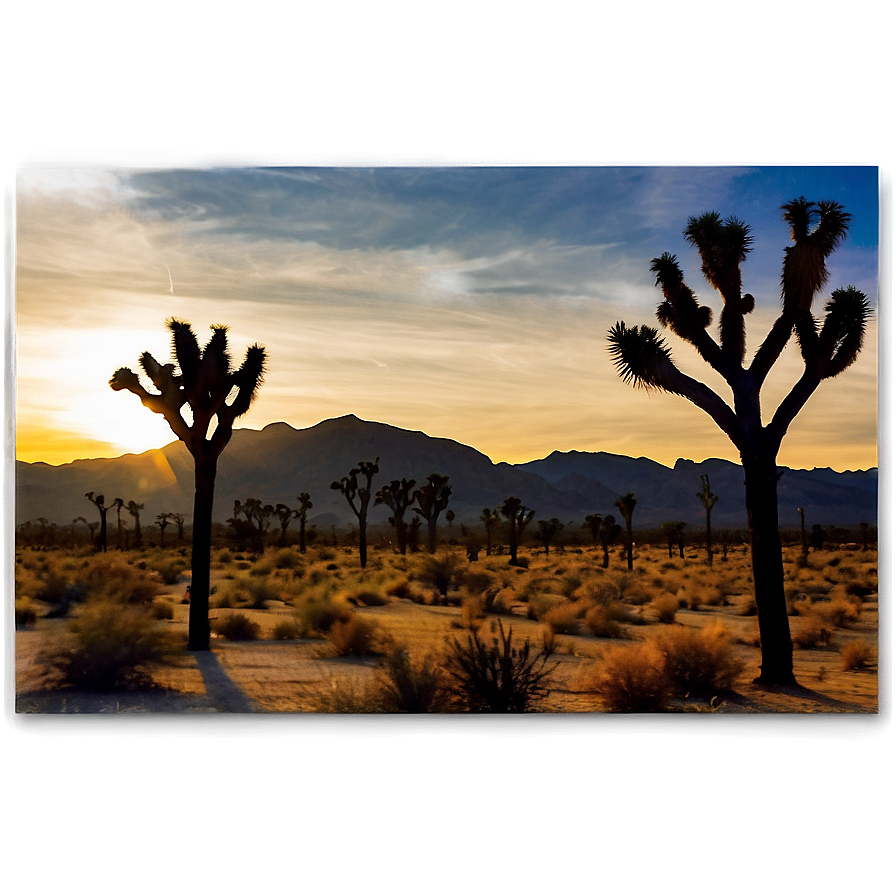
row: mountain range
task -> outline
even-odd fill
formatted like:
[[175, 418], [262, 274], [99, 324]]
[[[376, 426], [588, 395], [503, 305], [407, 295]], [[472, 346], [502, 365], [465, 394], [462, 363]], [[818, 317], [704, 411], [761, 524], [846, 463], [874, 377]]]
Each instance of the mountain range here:
[[[657, 526], [667, 520], [681, 520], [696, 528], [705, 525], [705, 512], [697, 497], [703, 475], [708, 475], [712, 491], [719, 497], [712, 516], [714, 528], [747, 528], [742, 468], [723, 459], [679, 460], [670, 468], [644, 457], [634, 458], [602, 452], [556, 451], [542, 459], [521, 464], [493, 463], [486, 455], [458, 442], [347, 415], [298, 430], [285, 423], [273, 423], [260, 430], [238, 429], [219, 460], [214, 518], [223, 523], [232, 513], [234, 501], [255, 497], [266, 503], [296, 506], [298, 493], [309, 492], [313, 503], [308, 522], [323, 527], [357, 522], [343, 495], [329, 487], [361, 462], [379, 459], [379, 472], [372, 482], [374, 491], [393, 479], [414, 478], [420, 485], [431, 472], [448, 476], [452, 491], [450, 505], [459, 522], [475, 522], [484, 507], [497, 507], [511, 494], [536, 511], [536, 520], [557, 517], [563, 521], [580, 521], [589, 513], [620, 515], [613, 505], [620, 495], [633, 491], [638, 501], [634, 517], [635, 528]], [[104, 495], [108, 506], [117, 497], [146, 505], [140, 517], [145, 526], [159, 513], [170, 511], [192, 516], [193, 462], [180, 440], [161, 448], [114, 458], [83, 459], [59, 466], [16, 461], [16, 524], [40, 518], [65, 526], [81, 515], [92, 521], [97, 514], [84, 495], [89, 491]], [[877, 523], [878, 468], [838, 473], [826, 467], [799, 471], [780, 467], [779, 512], [781, 527], [799, 527], [798, 507], [804, 507], [807, 526], [814, 524], [855, 527], [862, 522]], [[371, 504], [369, 523], [386, 522], [388, 509]]]

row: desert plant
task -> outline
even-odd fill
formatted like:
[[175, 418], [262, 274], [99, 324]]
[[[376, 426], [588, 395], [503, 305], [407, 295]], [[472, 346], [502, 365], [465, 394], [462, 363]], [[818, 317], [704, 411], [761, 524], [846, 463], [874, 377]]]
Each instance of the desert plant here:
[[676, 596], [667, 594], [654, 599], [652, 606], [657, 614], [658, 621], [662, 624], [671, 624], [675, 623], [677, 613], [680, 608], [680, 601]]
[[437, 555], [423, 558], [417, 570], [417, 578], [422, 582], [436, 589], [442, 598], [442, 602], [447, 605], [448, 601], [447, 597], [449, 589], [457, 583], [461, 567], [461, 560], [453, 554], [447, 551]]
[[[782, 311], [746, 369], [744, 316], [754, 309], [753, 295], [742, 294], [741, 265], [752, 247], [752, 237], [745, 222], [711, 212], [688, 221], [685, 238], [698, 249], [707, 281], [722, 294], [724, 305], [720, 320], [720, 342], [716, 342], [707, 331], [712, 316], [709, 308], [700, 306], [674, 255], [666, 254], [654, 259], [651, 266], [664, 297], [656, 312], [660, 323], [694, 346], [701, 357], [725, 379], [733, 394], [733, 408], [706, 385], [682, 373], [672, 360], [669, 348], [654, 327], [629, 327], [619, 321], [609, 332], [610, 349], [620, 376], [634, 385], [679, 394], [707, 413], [738, 449], [744, 469], [754, 584], [761, 638], [761, 666], [758, 681], [768, 684], [794, 684], [792, 648], [785, 597], [781, 539], [778, 526], [777, 454], [789, 426], [824, 378], [838, 376], [854, 362], [861, 350], [866, 324], [871, 312], [867, 297], [854, 287], [835, 290], [825, 307], [826, 315], [820, 329], [811, 309], [814, 298], [828, 279], [826, 260], [845, 237], [851, 216], [836, 201], [811, 202], [800, 196], [783, 206], [784, 220], [789, 224], [792, 245], [786, 248], [781, 277]], [[805, 371], [767, 422], [763, 423], [760, 393], [763, 383], [795, 332]]]
[[107, 547], [107, 513], [110, 508], [105, 506], [104, 499], [104, 495], [97, 495], [94, 498], [94, 492], [91, 491], [86, 493], [85, 497], [96, 506], [100, 514], [101, 521], [100, 526], [100, 533], [97, 545], [98, 550], [106, 553]]
[[243, 613], [233, 613], [215, 621], [214, 629], [217, 634], [230, 641], [253, 641], [259, 638], [261, 629], [259, 625]]
[[611, 712], [632, 713], [655, 712], [665, 708], [669, 687], [660, 656], [653, 645], [648, 643], [639, 643], [631, 646], [619, 646], [608, 649], [597, 663], [591, 687], [601, 699], [604, 708]]
[[[193, 458], [195, 487], [191, 570], [192, 574], [188, 645], [191, 650], [210, 650], [209, 600], [212, 515], [218, 458], [230, 440], [235, 420], [248, 411], [263, 377], [266, 351], [258, 345], [250, 347], [240, 368], [232, 371], [227, 347], [226, 327], [214, 325], [211, 339], [202, 352], [191, 328], [187, 323], [172, 318], [166, 322], [172, 336], [173, 351], [179, 372], [175, 375], [175, 364], [160, 365], [147, 351], [141, 356], [140, 365], [158, 392], [150, 393], [141, 385], [138, 375], [126, 368], [118, 368], [109, 383], [113, 391], [127, 390], [138, 396], [146, 407], [164, 417], [174, 433], [186, 446]], [[190, 405], [190, 424], [182, 414], [183, 405]], [[211, 437], [207, 436], [214, 418], [216, 422]]]
[[32, 601], [28, 598], [19, 598], [17, 597], [14, 602], [14, 623], [16, 629], [31, 627], [37, 621], [37, 611]]
[[493, 536], [496, 528], [500, 521], [500, 512], [496, 509], [485, 507], [480, 515], [479, 520], [484, 523], [486, 538], [486, 555], [490, 556], [492, 552], [493, 542]]
[[808, 649], [823, 646], [828, 646], [831, 642], [833, 634], [832, 630], [824, 624], [823, 620], [815, 613], [809, 613], [803, 617], [802, 621], [795, 629], [792, 636], [793, 642], [796, 646], [802, 649]]
[[603, 569], [609, 568], [609, 558], [610, 548], [618, 539], [621, 533], [621, 527], [617, 524], [613, 515], [606, 515], [602, 520], [599, 529], [599, 538], [603, 553]]
[[395, 529], [399, 552], [402, 556], [407, 553], [407, 529], [408, 525], [404, 518], [405, 513], [415, 500], [413, 491], [417, 480], [408, 480], [403, 478], [399, 480], [392, 480], [388, 486], [383, 487], [376, 492], [375, 505], [384, 504], [392, 510], [392, 514], [389, 518], [389, 522]]
[[629, 492], [622, 496], [615, 502], [615, 506], [620, 510], [626, 525], [626, 536], [625, 547], [627, 567], [630, 572], [633, 568], [633, 541], [632, 518], [637, 501], [633, 493]]
[[522, 540], [523, 533], [525, 529], [535, 516], [535, 511], [525, 507], [519, 498], [510, 495], [503, 503], [500, 512], [508, 521], [510, 560], [510, 565], [518, 565], [518, 548]]
[[273, 640], [295, 640], [302, 637], [302, 626], [296, 618], [292, 617], [280, 620], [274, 627], [272, 634]]
[[699, 629], [681, 628], [666, 632], [656, 638], [655, 643], [663, 662], [663, 668], [673, 694], [681, 697], [689, 695], [710, 696], [729, 689], [743, 670], [743, 664], [736, 656], [729, 633], [720, 622], [713, 622]]
[[718, 496], [712, 493], [711, 490], [708, 475], [701, 475], [701, 491], [695, 494], [703, 506], [706, 514], [706, 543], [707, 561], [709, 566], [713, 566], [712, 534], [711, 525], [711, 513], [713, 508], [718, 500]]
[[864, 668], [874, 663], [874, 648], [871, 642], [865, 639], [855, 639], [848, 642], [841, 647], [840, 652], [842, 660], [842, 667], [844, 671], [849, 671]]
[[348, 619], [351, 612], [345, 605], [336, 603], [328, 596], [319, 597], [311, 596], [301, 603], [298, 609], [298, 617], [301, 622], [304, 633], [312, 635], [326, 635], [336, 622]]
[[327, 638], [337, 656], [368, 656], [381, 653], [384, 643], [384, 635], [374, 623], [362, 616], [351, 614], [346, 618], [336, 620], [327, 633]]
[[169, 601], [157, 599], [153, 601], [150, 607], [153, 617], [160, 620], [170, 620], [174, 618], [174, 610], [173, 606]]
[[397, 646], [387, 654], [376, 674], [376, 694], [381, 711], [389, 713], [429, 713], [446, 711], [449, 706], [449, 696], [440, 660], [428, 655], [416, 662], [411, 659], [406, 649]]
[[[413, 511], [428, 522], [428, 550], [431, 555], [435, 552], [437, 540], [437, 518], [447, 507], [452, 491], [452, 487], [448, 485], [448, 476], [432, 473], [427, 478], [427, 483], [413, 493], [413, 497], [418, 506]], [[409, 529], [410, 540], [409, 545], [413, 544], [416, 538], [416, 529], [411, 536], [411, 529]]]
[[[372, 489], [372, 477], [379, 471], [378, 458], [373, 462], [359, 462], [358, 467], [352, 469], [347, 476], [331, 484], [331, 489], [340, 491], [346, 499], [352, 511], [359, 521], [359, 555], [361, 567], [366, 569], [367, 561], [367, 515]], [[359, 484], [358, 476], [364, 476], [365, 484]]]
[[39, 661], [43, 663], [50, 679], [72, 686], [90, 690], [105, 691], [127, 686], [147, 684], [152, 669], [168, 661], [175, 651], [167, 632], [160, 628], [149, 608], [104, 600], [87, 603], [78, 616], [69, 622], [68, 631], [62, 639], [45, 647], [40, 653]]
[[513, 646], [511, 626], [505, 634], [501, 620], [497, 620], [498, 636], [487, 646], [475, 631], [469, 633], [465, 640], [450, 640], [445, 669], [450, 681], [449, 689], [457, 708], [473, 712], [492, 712], [496, 713], [525, 712], [535, 708], [548, 692], [545, 682], [555, 667], [546, 667], [547, 658], [540, 652], [532, 654], [528, 639], [518, 648]]
[[579, 633], [579, 620], [584, 611], [584, 607], [576, 603], [564, 602], [553, 607], [542, 615], [541, 621], [555, 633], [562, 634], [574, 635]]
[[548, 555], [550, 550], [550, 546], [555, 540], [564, 528], [564, 524], [557, 518], [552, 518], [549, 520], [540, 520], [538, 524], [539, 530], [538, 537], [545, 548], [545, 554]]
[[593, 635], [600, 638], [626, 638], [625, 630], [620, 623], [632, 621], [631, 613], [625, 606], [616, 601], [606, 605], [595, 605], [588, 610], [585, 615], [585, 623]]

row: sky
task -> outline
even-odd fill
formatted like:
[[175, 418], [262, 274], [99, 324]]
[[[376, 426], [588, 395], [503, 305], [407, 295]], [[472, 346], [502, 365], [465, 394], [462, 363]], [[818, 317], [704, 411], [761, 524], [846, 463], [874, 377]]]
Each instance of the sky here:
[[[137, 368], [143, 350], [169, 361], [168, 317], [188, 320], [204, 345], [212, 324], [226, 323], [235, 362], [256, 341], [267, 348], [268, 373], [254, 406], [236, 425], [258, 429], [281, 419], [300, 429], [345, 413], [460, 441], [499, 461], [526, 462], [559, 450], [601, 451], [648, 457], [670, 466], [677, 458], [738, 457], [732, 445], [705, 414], [680, 397], [634, 390], [617, 377], [607, 351], [607, 331], [616, 321], [657, 326], [654, 314], [661, 297], [649, 269], [651, 258], [668, 251], [677, 254], [690, 287], [719, 314], [721, 299], [703, 279], [697, 254], [681, 236], [689, 217], [712, 209], [750, 224], [755, 246], [742, 267], [744, 287], [758, 302], [747, 322], [749, 352], [759, 344], [780, 307], [779, 269], [788, 237], [780, 206], [796, 196], [840, 201], [853, 216], [848, 238], [829, 260], [830, 279], [815, 308], [818, 314], [830, 290], [852, 284], [865, 292], [876, 310], [878, 289], [878, 172], [874, 167], [638, 167], [576, 166], [104, 168], [80, 167], [19, 167], [16, 180], [17, 458], [54, 463], [158, 448], [174, 439], [166, 423], [131, 395], [109, 390], [108, 379], [119, 366]], [[877, 319], [874, 315], [858, 362], [835, 380], [824, 382], [790, 428], [778, 462], [794, 467], [866, 468], [877, 464]], [[769, 416], [800, 374], [801, 358], [794, 346], [785, 351], [763, 392], [764, 418]], [[730, 393], [687, 344], [665, 333], [678, 365], [729, 398]]]

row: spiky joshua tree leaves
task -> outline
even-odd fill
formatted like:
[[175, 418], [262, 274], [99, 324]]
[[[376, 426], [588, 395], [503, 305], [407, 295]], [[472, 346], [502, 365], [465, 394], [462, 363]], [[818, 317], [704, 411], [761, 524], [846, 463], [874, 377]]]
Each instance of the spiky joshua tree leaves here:
[[[781, 207], [790, 231], [791, 245], [784, 249], [780, 314], [749, 364], [745, 364], [744, 316], [754, 309], [753, 296], [742, 293], [741, 266], [752, 246], [748, 226], [734, 218], [723, 219], [713, 212], [689, 220], [683, 236], [699, 251], [705, 277], [723, 298], [718, 341], [707, 331], [712, 316], [686, 284], [676, 258], [668, 253], [653, 260], [652, 269], [664, 297], [657, 310], [657, 320], [695, 348], [702, 359], [723, 377], [733, 394], [731, 404], [704, 384], [683, 373], [674, 363], [667, 345], [656, 329], [646, 326], [629, 327], [619, 321], [609, 332], [610, 351], [621, 378], [637, 387], [666, 391], [686, 398], [707, 413], [738, 449], [744, 469], [746, 504], [750, 529], [753, 573], [761, 643], [761, 674], [756, 681], [766, 684], [794, 684], [791, 638], [784, 595], [783, 566], [777, 508], [777, 453], [790, 424], [823, 380], [839, 375], [853, 363], [860, 352], [871, 308], [865, 295], [852, 286], [834, 291], [826, 304], [823, 322], [813, 316], [812, 303], [828, 279], [826, 260], [847, 235], [850, 216], [839, 203], [828, 201], [813, 202], [799, 197]], [[802, 374], [765, 425], [761, 414], [760, 391], [768, 375], [794, 333], [805, 365]]]
[[[194, 459], [195, 484], [192, 555], [192, 572], [188, 648], [194, 650], [210, 650], [209, 591], [212, 514], [218, 458], [230, 440], [235, 420], [249, 410], [264, 376], [265, 349], [257, 344], [249, 348], [240, 367], [233, 370], [227, 346], [227, 327], [212, 325], [212, 337], [202, 350], [190, 325], [173, 317], [166, 322], [171, 333], [174, 363], [160, 364], [147, 351], [140, 357], [140, 366], [157, 391], [151, 393], [141, 384], [139, 376], [128, 368], [117, 369], [109, 383], [114, 391], [126, 390], [138, 396], [146, 407], [164, 417], [174, 433], [185, 445]], [[186, 419], [182, 413], [186, 405], [190, 410]]]

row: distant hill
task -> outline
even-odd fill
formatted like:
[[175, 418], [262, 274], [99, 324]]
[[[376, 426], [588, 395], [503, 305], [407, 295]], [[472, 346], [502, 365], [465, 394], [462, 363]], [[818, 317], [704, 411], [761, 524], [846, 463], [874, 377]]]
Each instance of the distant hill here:
[[[313, 499], [310, 522], [349, 524], [356, 521], [342, 495], [329, 487], [359, 462], [379, 458], [380, 472], [373, 482], [374, 491], [392, 479], [413, 478], [420, 483], [431, 473], [446, 474], [453, 489], [450, 506], [460, 522], [476, 520], [484, 507], [498, 507], [509, 494], [517, 496], [542, 519], [555, 516], [564, 521], [579, 520], [591, 512], [618, 514], [612, 503], [622, 494], [632, 490], [638, 499], [634, 520], [636, 527], [656, 526], [671, 518], [702, 527], [705, 515], [697, 497], [701, 474], [708, 474], [713, 492], [720, 496], [712, 517], [717, 527], [746, 528], [742, 468], [725, 460], [678, 460], [672, 469], [649, 459], [595, 452], [555, 452], [543, 459], [520, 464], [495, 463], [468, 445], [347, 415], [300, 430], [279, 422], [259, 430], [237, 429], [219, 464], [214, 517], [223, 523], [231, 514], [234, 501], [255, 497], [266, 503], [296, 506], [298, 494], [307, 490]], [[41, 517], [64, 526], [80, 515], [92, 520], [97, 513], [84, 496], [88, 490], [105, 496], [107, 505], [117, 497], [146, 504], [140, 519], [149, 524], [159, 512], [174, 511], [192, 517], [192, 460], [182, 443], [175, 441], [162, 448], [115, 458], [80, 460], [61, 466], [16, 462], [16, 524]], [[798, 526], [797, 506], [805, 507], [807, 524], [854, 526], [877, 520], [877, 470], [836, 473], [830, 469], [784, 470], [778, 487], [781, 526]], [[370, 523], [386, 521], [386, 508], [371, 508]]]

